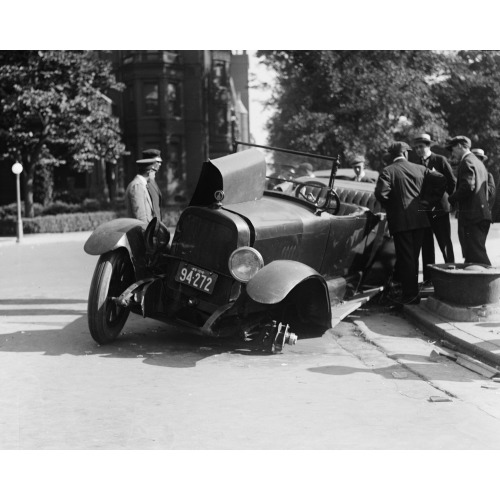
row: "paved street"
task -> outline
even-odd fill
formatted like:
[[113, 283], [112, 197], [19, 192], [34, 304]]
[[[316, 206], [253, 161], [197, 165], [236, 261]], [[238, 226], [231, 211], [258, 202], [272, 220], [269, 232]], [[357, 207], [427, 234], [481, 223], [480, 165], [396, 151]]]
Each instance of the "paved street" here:
[[[157, 322], [132, 315], [125, 326], [125, 333], [115, 344], [99, 347], [91, 338], [87, 329], [86, 304], [89, 284], [97, 258], [86, 255], [82, 249], [86, 234], [49, 243], [51, 238], [0, 245], [1, 278], [0, 303], [0, 378], [5, 381], [0, 388], [0, 449], [449, 449], [500, 449], [500, 390], [483, 388], [486, 379], [453, 363], [435, 363], [428, 358], [432, 345], [400, 317], [375, 310], [361, 310], [319, 338], [300, 339], [296, 346], [288, 346], [282, 355], [258, 355], [236, 350], [226, 342], [190, 336]], [[377, 332], [392, 342], [390, 355], [368, 341], [360, 328], [362, 323], [367, 331]], [[411, 364], [400, 365], [393, 352], [405, 353]], [[451, 401], [430, 402], [433, 396]]]

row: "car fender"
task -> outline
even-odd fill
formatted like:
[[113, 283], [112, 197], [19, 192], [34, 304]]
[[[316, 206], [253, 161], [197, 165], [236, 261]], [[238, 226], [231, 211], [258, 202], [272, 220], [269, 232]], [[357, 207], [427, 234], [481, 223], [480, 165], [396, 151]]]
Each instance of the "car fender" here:
[[84, 245], [84, 251], [90, 255], [100, 255], [121, 248], [125, 248], [128, 252], [137, 274], [144, 266], [143, 260], [146, 251], [144, 237], [144, 232], [147, 226], [147, 223], [131, 218], [121, 218], [110, 221], [104, 223], [94, 230]]
[[327, 284], [325, 280], [316, 270], [300, 262], [289, 260], [276, 260], [265, 266], [247, 283], [246, 292], [251, 299], [258, 303], [270, 305], [278, 304], [286, 299], [295, 304], [302, 320], [311, 323], [321, 325], [327, 328], [331, 327], [331, 303]]
[[261, 269], [247, 284], [246, 291], [250, 298], [258, 303], [269, 304], [275, 304], [281, 302], [295, 287], [308, 278], [312, 278], [323, 282], [327, 295], [328, 295], [326, 283], [323, 277], [316, 271], [312, 268], [300, 262], [289, 260], [275, 260]]

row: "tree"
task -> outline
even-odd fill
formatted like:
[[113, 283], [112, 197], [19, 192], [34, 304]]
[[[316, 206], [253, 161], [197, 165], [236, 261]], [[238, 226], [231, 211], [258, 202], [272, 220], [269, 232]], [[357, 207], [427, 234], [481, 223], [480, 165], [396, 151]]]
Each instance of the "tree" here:
[[486, 151], [491, 163], [500, 166], [500, 51], [459, 51], [451, 57], [447, 75], [436, 87], [435, 91], [449, 128], [450, 136], [465, 135], [471, 139], [473, 146], [481, 148]]
[[354, 153], [362, 153], [373, 159], [378, 158], [383, 147], [395, 139], [406, 140], [417, 131], [431, 132], [434, 137], [443, 138], [447, 135], [446, 124], [433, 88], [445, 68], [446, 55], [429, 51], [259, 51], [257, 55], [263, 58], [263, 62], [273, 69], [278, 76], [271, 103], [277, 109], [269, 124], [270, 140], [274, 146], [308, 150], [330, 155]]
[[118, 119], [111, 114], [109, 100], [105, 95], [113, 90], [122, 91], [123, 85], [116, 82], [109, 62], [98, 58], [97, 53], [90, 51], [0, 51], [0, 153], [2, 157], [21, 162], [24, 168], [23, 177], [25, 212], [28, 217], [33, 216], [33, 182], [36, 169], [46, 172], [60, 165], [66, 164], [81, 171], [88, 171], [94, 167], [96, 161], [116, 162], [125, 151], [121, 138]]

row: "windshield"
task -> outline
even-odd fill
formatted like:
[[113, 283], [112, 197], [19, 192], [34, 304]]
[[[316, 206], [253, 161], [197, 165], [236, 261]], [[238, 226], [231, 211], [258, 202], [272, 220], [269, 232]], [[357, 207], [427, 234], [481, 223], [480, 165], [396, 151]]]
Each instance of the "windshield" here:
[[235, 152], [250, 148], [256, 148], [265, 154], [266, 162], [266, 189], [287, 192], [291, 192], [296, 190], [300, 183], [304, 183], [308, 180], [321, 180], [324, 184], [328, 185], [332, 168], [336, 163], [336, 158], [319, 155], [298, 152], [245, 143], [235, 142], [236, 147]]

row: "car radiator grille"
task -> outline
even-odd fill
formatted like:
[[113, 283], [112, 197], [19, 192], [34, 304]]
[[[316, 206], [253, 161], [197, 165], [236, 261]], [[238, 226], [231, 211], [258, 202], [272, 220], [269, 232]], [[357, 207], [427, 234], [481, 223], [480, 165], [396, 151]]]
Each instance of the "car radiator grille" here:
[[172, 246], [172, 254], [178, 257], [182, 260], [212, 271], [225, 274], [229, 274], [228, 267], [228, 259], [233, 250], [237, 247], [237, 236], [236, 231], [227, 226], [210, 219], [200, 217], [194, 214], [185, 214], [182, 218], [178, 226]]

